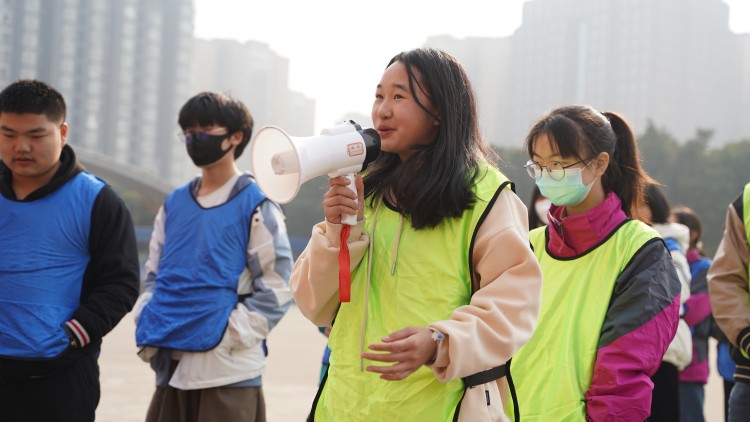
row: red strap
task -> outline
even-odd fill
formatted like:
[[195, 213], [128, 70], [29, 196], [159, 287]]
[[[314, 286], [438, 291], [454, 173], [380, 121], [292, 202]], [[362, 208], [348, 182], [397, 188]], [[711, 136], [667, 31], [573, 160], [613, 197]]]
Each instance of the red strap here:
[[347, 242], [349, 235], [351, 226], [345, 224], [342, 228], [341, 233], [340, 248], [338, 257], [339, 267], [339, 282], [340, 302], [349, 302], [350, 300], [351, 277], [350, 264], [350, 257]]

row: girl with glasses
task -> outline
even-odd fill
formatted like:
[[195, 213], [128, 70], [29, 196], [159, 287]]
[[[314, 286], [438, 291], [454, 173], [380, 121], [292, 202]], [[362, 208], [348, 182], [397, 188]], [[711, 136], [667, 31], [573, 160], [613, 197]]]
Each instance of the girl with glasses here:
[[513, 376], [516, 381], [521, 418], [525, 421], [645, 420], [650, 414], [652, 384], [650, 378], [659, 367], [668, 345], [675, 334], [679, 317], [680, 284], [666, 246], [656, 231], [640, 221], [644, 205], [644, 188], [651, 180], [642, 168], [636, 142], [628, 123], [616, 113], [601, 113], [588, 106], [571, 105], [556, 109], [538, 120], [526, 138], [526, 148], [531, 160], [526, 166], [543, 195], [551, 200], [548, 225], [531, 231], [530, 240], [543, 271], [542, 306], [539, 323], [533, 337], [513, 358]]

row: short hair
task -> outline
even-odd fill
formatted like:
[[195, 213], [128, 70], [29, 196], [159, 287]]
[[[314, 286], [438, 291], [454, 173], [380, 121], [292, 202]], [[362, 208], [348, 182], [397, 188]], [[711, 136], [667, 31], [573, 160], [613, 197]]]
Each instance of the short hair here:
[[64, 123], [66, 116], [66, 105], [63, 96], [56, 90], [48, 84], [42, 81], [27, 79], [17, 81], [7, 86], [0, 94], [0, 114], [5, 113], [30, 114], [43, 114], [51, 121], [58, 123]]
[[237, 146], [234, 152], [234, 159], [239, 158], [250, 140], [254, 124], [253, 117], [244, 103], [226, 94], [215, 92], [201, 92], [188, 100], [182, 107], [179, 113], [178, 123], [183, 131], [191, 127], [216, 125], [226, 127], [231, 135], [239, 131], [243, 133], [242, 141]]
[[651, 212], [651, 222], [654, 224], [664, 224], [668, 223], [669, 218], [671, 211], [669, 203], [664, 193], [657, 183], [648, 183], [645, 190], [646, 203]]

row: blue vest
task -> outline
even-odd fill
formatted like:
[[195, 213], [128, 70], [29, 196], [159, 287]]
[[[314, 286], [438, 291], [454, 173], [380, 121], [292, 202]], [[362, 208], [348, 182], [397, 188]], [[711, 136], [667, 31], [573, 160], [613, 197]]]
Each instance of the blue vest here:
[[663, 239], [667, 247], [670, 252], [678, 251], [684, 254], [684, 253], [683, 249], [677, 241], [677, 240], [671, 237], [668, 237]]
[[200, 206], [191, 193], [189, 184], [175, 190], [165, 201], [165, 241], [160, 260], [152, 298], [140, 314], [136, 330], [136, 343], [141, 346], [147, 345], [186, 351], [205, 351], [214, 348], [220, 341], [224, 332], [231, 312], [238, 299], [237, 291], [239, 279], [246, 267], [251, 215], [265, 198], [255, 183], [251, 183], [224, 204], [207, 209]]
[[702, 272], [707, 271], [710, 267], [712, 262], [709, 258], [703, 257], [689, 264], [691, 272], [691, 277], [694, 278]]
[[83, 276], [90, 260], [89, 245], [91, 211], [96, 198], [105, 184], [90, 173], [82, 172], [71, 179], [57, 190], [42, 198], [27, 202], [10, 200], [0, 195], [0, 289], [0, 355], [18, 358], [55, 358], [67, 348], [68, 340], [62, 325], [71, 318], [75, 310], [79, 307]]

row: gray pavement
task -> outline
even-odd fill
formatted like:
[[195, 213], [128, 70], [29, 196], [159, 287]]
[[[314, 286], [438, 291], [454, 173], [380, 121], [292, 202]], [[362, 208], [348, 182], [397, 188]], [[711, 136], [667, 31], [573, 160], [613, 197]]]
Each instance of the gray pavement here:
[[[325, 345], [325, 339], [315, 326], [303, 317], [294, 305], [271, 334], [268, 340], [270, 354], [264, 379], [264, 389], [269, 422], [293, 422], [305, 420], [316, 391], [322, 353]], [[132, 315], [127, 315], [115, 329], [105, 337], [100, 359], [102, 394], [101, 401], [97, 411], [97, 422], [143, 422], [153, 390], [153, 375], [149, 367], [137, 357], [134, 342], [134, 325]], [[708, 422], [723, 422], [723, 386], [715, 368], [715, 342], [710, 347], [711, 375], [706, 391], [705, 417]]]

